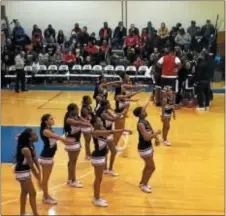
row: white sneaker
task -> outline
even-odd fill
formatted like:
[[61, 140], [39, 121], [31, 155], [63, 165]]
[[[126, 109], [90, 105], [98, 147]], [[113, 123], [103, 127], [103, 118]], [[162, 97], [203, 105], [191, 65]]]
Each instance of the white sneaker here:
[[108, 170], [108, 174], [115, 177], [116, 177], [120, 175], [113, 170]]
[[203, 108], [197, 107], [196, 110], [199, 111], [205, 111], [205, 108]]
[[116, 147], [115, 147], [117, 151], [122, 151], [122, 148], [121, 147], [117, 145]]
[[100, 199], [101, 201], [107, 203], [107, 201], [101, 198]]
[[164, 139], [163, 144], [167, 146], [171, 146], [171, 143], [169, 141], [165, 140]]
[[105, 202], [101, 199], [95, 199], [94, 197], [93, 202], [93, 203], [95, 206], [106, 207], [108, 206], [107, 202]]
[[107, 175], [108, 173], [109, 175], [109, 170], [107, 169], [105, 169], [103, 173]]
[[147, 193], [151, 193], [152, 192], [151, 188], [150, 188], [146, 185], [142, 185], [141, 188], [141, 190]]
[[57, 201], [53, 199], [50, 198], [46, 199], [43, 198], [43, 203], [48, 204], [52, 204], [53, 205], [57, 204]]
[[[150, 190], [151, 188], [151, 186], [150, 185], [146, 185]], [[145, 185], [142, 184], [140, 184], [139, 186], [140, 188]]]
[[69, 186], [77, 188], [83, 188], [83, 184], [79, 181], [78, 180], [73, 182], [70, 180], [66, 183], [69, 185]]

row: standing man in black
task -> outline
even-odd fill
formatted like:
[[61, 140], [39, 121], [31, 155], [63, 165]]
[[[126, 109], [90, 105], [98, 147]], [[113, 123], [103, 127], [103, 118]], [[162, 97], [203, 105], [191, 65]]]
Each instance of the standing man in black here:
[[212, 74], [211, 73], [212, 70], [210, 69], [209, 60], [209, 55], [206, 50], [200, 58], [199, 57], [196, 73], [195, 78], [195, 82], [197, 86], [197, 98], [198, 106], [197, 110], [200, 111], [204, 111], [209, 110], [210, 98], [210, 83]]
[[16, 83], [15, 90], [18, 94], [19, 92], [19, 83], [21, 83], [21, 91], [26, 91], [25, 88], [25, 73], [24, 69], [25, 61], [25, 53], [23, 51], [19, 51], [21, 52], [17, 55], [16, 54], [15, 60], [16, 76]]

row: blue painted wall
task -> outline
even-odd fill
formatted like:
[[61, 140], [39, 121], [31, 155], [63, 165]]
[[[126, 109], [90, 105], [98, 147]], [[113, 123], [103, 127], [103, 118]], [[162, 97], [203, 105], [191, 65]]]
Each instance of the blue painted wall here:
[[[14, 163], [15, 161], [15, 157], [17, 144], [16, 135], [22, 132], [26, 127], [18, 126], [2, 126], [1, 129], [1, 163]], [[39, 137], [39, 141], [36, 143], [35, 143], [37, 154], [39, 155], [42, 149], [43, 145], [43, 144], [39, 135], [39, 127], [32, 127]], [[59, 134], [63, 134], [63, 129], [61, 128], [53, 128], [55, 132]]]

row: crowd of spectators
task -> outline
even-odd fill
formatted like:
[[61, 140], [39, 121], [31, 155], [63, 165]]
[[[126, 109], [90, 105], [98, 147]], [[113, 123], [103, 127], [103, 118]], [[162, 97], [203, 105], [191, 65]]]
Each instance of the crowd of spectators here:
[[[15, 20], [15, 25], [11, 37], [3, 27], [2, 29], [7, 39], [2, 54], [2, 63], [7, 67], [13, 65], [15, 56], [22, 50], [25, 52], [25, 65], [31, 65], [38, 62], [45, 65], [55, 64], [58, 65], [64, 63], [69, 65], [78, 64], [82, 65], [87, 64], [93, 65], [98, 64], [104, 65], [109, 64], [113, 65], [122, 64], [126, 66], [131, 65], [138, 67], [141, 65], [151, 65], [151, 55], [154, 51], [161, 52], [166, 47], [178, 47], [186, 52], [189, 50], [199, 52], [204, 48], [215, 53], [215, 46], [214, 41], [215, 33], [215, 29], [210, 20], [207, 20], [205, 25], [201, 27], [197, 26], [195, 21], [192, 21], [186, 32], [181, 23], [177, 23], [170, 31], [165, 23], [161, 23], [160, 28], [156, 29], [149, 21], [146, 26], [140, 31], [133, 23], [128, 30], [124, 27], [123, 22], [119, 22], [117, 27], [112, 31], [107, 22], [104, 22], [103, 26], [99, 31], [98, 37], [93, 33], [89, 33], [86, 26], [81, 28], [78, 23], [75, 24], [70, 36], [67, 38], [62, 30], [56, 31], [51, 24], [43, 31], [36, 25], [33, 26], [32, 35], [28, 36], [20, 24], [18, 20]], [[113, 50], [123, 50], [121, 56]]]

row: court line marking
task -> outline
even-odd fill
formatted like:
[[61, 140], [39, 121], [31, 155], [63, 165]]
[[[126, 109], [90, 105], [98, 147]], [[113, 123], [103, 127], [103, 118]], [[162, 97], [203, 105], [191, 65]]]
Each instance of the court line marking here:
[[47, 104], [51, 101], [59, 96], [63, 93], [61, 90], [60, 92], [56, 94], [56, 95], [49, 99], [44, 103], [37, 108], [38, 109], [42, 108], [43, 106]]
[[[50, 188], [48, 189], [53, 192], [57, 189], [65, 185], [66, 185], [65, 181], [64, 183], [59, 184], [54, 187]], [[19, 200], [19, 197], [18, 199], [14, 199], [6, 201], [1, 203], [2, 207], [4, 205], [10, 204], [8, 203], [12, 203]], [[83, 175], [78, 177], [78, 179], [82, 179], [91, 174], [92, 172], [93, 174], [93, 170], [91, 171], [90, 171]], [[42, 191], [38, 191], [37, 194], [39, 195], [44, 192]]]

